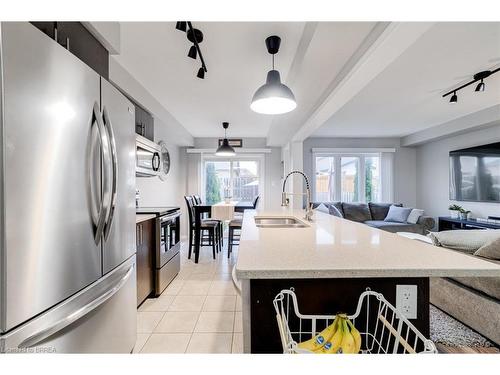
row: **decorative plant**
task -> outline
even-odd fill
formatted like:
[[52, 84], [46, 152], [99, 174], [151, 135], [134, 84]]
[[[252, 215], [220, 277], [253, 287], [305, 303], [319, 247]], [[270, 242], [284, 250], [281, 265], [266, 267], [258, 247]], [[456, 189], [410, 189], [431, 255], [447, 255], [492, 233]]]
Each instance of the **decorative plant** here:
[[463, 209], [464, 208], [456, 204], [452, 204], [454, 205], [450, 205], [449, 208], [450, 211], [457, 211], [461, 212]]
[[459, 211], [460, 213], [464, 214], [468, 214], [472, 211], [468, 210], [467, 210], [461, 207]]

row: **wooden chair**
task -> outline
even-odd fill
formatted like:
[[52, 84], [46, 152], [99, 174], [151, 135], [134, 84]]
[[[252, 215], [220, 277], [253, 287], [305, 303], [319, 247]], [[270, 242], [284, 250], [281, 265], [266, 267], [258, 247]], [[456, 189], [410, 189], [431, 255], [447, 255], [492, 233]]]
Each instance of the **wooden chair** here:
[[[216, 259], [216, 252], [220, 251], [218, 249], [220, 241], [218, 237], [219, 235], [219, 223], [215, 221], [203, 219], [201, 222], [201, 227], [200, 234], [201, 238], [200, 243], [200, 251], [202, 246], [212, 246], [213, 259]], [[184, 196], [187, 206], [188, 210], [189, 222], [189, 244], [188, 259], [191, 259], [192, 250], [195, 245], [194, 241], [195, 231], [195, 215], [194, 206], [195, 206], [193, 198], [190, 196]], [[202, 235], [207, 232], [207, 235]]]

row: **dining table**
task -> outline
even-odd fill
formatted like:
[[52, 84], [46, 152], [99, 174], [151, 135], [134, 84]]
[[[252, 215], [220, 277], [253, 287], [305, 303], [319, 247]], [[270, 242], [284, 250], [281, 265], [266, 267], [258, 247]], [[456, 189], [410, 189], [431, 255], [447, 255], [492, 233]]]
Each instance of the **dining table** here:
[[[195, 226], [195, 236], [194, 241], [195, 245], [194, 249], [195, 255], [195, 263], [198, 263], [200, 250], [201, 236], [201, 225], [202, 217], [205, 213], [208, 214], [208, 217], [211, 217], [212, 213], [212, 204], [199, 204], [194, 206]], [[243, 212], [248, 209], [254, 209], [253, 202], [251, 201], [238, 201], [234, 206], [234, 212]], [[221, 202], [215, 204], [221, 204]]]

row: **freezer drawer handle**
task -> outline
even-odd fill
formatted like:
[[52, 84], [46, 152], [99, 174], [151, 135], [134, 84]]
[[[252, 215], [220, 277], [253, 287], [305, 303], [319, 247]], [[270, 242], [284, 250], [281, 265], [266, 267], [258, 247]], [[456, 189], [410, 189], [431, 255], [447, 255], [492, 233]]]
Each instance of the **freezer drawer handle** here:
[[113, 221], [114, 213], [116, 205], [117, 187], [117, 180], [118, 166], [117, 157], [116, 142], [114, 133], [111, 121], [110, 121], [107, 109], [104, 106], [103, 111], [103, 120], [105, 128], [108, 130], [111, 148], [112, 175], [112, 185], [110, 201], [110, 207], [108, 216], [104, 230], [104, 237], [106, 241], [109, 236], [111, 230], [111, 226]]
[[93, 311], [112, 297], [120, 290], [130, 277], [132, 274], [135, 266], [133, 263], [123, 277], [118, 280], [114, 286], [86, 305], [75, 311], [66, 317], [58, 321], [52, 325], [35, 333], [22, 342], [18, 347], [21, 348], [25, 348], [32, 347], [55, 334], [74, 322]]

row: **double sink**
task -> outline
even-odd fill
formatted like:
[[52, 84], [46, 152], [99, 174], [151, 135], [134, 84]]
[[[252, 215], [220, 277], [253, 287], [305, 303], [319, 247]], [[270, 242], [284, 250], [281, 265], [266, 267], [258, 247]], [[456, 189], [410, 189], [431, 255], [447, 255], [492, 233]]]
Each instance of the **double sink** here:
[[292, 216], [255, 216], [254, 219], [257, 227], [262, 228], [302, 228], [309, 227], [309, 225], [298, 219]]

